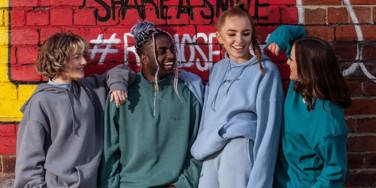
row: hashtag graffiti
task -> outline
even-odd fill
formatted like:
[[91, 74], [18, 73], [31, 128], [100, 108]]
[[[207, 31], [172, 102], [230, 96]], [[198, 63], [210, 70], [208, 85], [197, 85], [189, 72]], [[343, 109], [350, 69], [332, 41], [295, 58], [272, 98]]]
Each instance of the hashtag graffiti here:
[[109, 39], [104, 39], [104, 35], [103, 34], [99, 34], [97, 38], [98, 39], [90, 40], [90, 44], [93, 44], [93, 48], [89, 49], [90, 59], [93, 60], [96, 56], [97, 54], [101, 54], [98, 64], [103, 64], [108, 54], [114, 54], [118, 53], [118, 49], [116, 49], [112, 48], [113, 45], [118, 44], [122, 41], [116, 37], [116, 33], [113, 33]]

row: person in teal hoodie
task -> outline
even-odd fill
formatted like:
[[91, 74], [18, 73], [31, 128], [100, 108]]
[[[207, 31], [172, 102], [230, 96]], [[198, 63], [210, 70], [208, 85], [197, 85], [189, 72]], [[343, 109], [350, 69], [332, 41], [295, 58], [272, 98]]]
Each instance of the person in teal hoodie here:
[[341, 74], [334, 51], [327, 42], [321, 39], [313, 37], [302, 37], [305, 35], [304, 28], [299, 26], [280, 26], [272, 33], [267, 42], [269, 50], [274, 54], [278, 54], [280, 50], [286, 50], [288, 58], [287, 63], [290, 68], [290, 77], [291, 81], [289, 86], [284, 108], [284, 122], [281, 135], [281, 145], [276, 168], [274, 184], [274, 188], [340, 188], [344, 186], [347, 169], [346, 147], [347, 135], [347, 129], [344, 117], [344, 108], [349, 107], [351, 103], [350, 93]]
[[137, 24], [131, 30], [136, 42], [136, 50], [141, 60], [142, 67], [141, 72], [137, 74], [135, 80], [128, 88], [128, 99], [124, 105], [117, 107], [115, 103], [107, 101], [105, 113], [104, 151], [101, 166], [100, 184], [102, 188], [137, 188], [160, 187], [193, 188], [197, 186], [201, 165], [201, 161], [194, 159], [189, 152], [197, 133], [201, 114], [201, 81], [199, 77], [185, 72], [178, 72], [176, 63], [175, 44], [172, 38], [167, 32], [155, 27], [152, 23], [144, 21]]
[[263, 55], [256, 38], [255, 26], [248, 12], [239, 5], [225, 12], [219, 17], [217, 25], [217, 39], [226, 51], [225, 58], [213, 65], [205, 92], [203, 112], [200, 128], [197, 138], [192, 147], [191, 152], [196, 159], [204, 160], [198, 188], [268, 188], [272, 187], [273, 177], [278, 148], [280, 128], [282, 120], [283, 94], [281, 80], [278, 69], [275, 64], [271, 62], [269, 58]]

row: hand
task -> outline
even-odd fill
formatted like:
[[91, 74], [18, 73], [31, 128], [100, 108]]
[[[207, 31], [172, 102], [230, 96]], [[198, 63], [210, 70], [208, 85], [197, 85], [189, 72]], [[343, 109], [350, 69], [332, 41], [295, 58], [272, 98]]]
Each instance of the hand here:
[[273, 54], [277, 56], [279, 55], [279, 50], [280, 50], [278, 45], [277, 44], [273, 42], [274, 43], [269, 44], [267, 48], [268, 48], [269, 51]]
[[118, 106], [124, 103], [128, 96], [127, 97], [127, 92], [122, 90], [113, 90], [115, 91], [111, 91], [110, 96], [110, 101], [115, 101], [116, 106]]

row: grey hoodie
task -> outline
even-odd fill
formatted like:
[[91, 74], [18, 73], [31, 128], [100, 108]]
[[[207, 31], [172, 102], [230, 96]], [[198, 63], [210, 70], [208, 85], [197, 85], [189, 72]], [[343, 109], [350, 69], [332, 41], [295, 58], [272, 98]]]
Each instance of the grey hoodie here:
[[119, 66], [102, 75], [93, 75], [78, 81], [73, 81], [70, 87], [66, 89], [49, 84], [40, 84], [34, 93], [21, 109], [24, 115], [22, 120], [19, 125], [17, 144], [16, 173], [15, 184], [15, 188], [28, 187], [69, 187], [92, 188], [97, 187], [97, 171], [103, 146], [103, 107], [107, 92], [106, 82], [111, 90], [119, 89], [126, 90], [128, 77], [130, 75], [126, 66]]

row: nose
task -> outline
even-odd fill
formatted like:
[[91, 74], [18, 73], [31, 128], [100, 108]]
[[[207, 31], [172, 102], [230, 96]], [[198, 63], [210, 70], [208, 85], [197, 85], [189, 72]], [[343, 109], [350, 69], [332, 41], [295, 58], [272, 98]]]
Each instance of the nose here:
[[87, 66], [85, 65], [87, 65], [87, 61], [85, 57], [81, 57], [81, 65]]
[[171, 59], [175, 59], [175, 50], [174, 49], [170, 49], [168, 50], [167, 51], [167, 58]]

